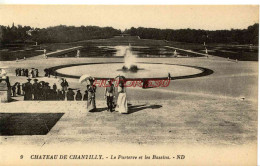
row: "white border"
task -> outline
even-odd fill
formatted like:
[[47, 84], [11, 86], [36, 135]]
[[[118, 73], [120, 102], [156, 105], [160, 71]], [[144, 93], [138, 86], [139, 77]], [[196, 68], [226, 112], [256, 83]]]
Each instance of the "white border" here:
[[0, 0], [0, 4], [72, 4], [86, 4], [93, 5], [97, 4], [114, 5], [193, 5], [191, 4], [198, 5], [251, 5], [256, 4], [254, 5], [260, 4], [258, 0], [230, 0], [220, 0], [216, 1], [202, 0], [197, 1], [185, 0], [173, 0], [175, 1], [167, 0], [91, 0], [93, 1], [75, 0], [68, 1], [62, 0], [12, 0]]

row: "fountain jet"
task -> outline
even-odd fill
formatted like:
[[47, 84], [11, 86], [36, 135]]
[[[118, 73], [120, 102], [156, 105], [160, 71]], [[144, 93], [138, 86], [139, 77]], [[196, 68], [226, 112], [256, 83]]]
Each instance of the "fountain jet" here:
[[127, 49], [125, 50], [124, 57], [124, 66], [121, 68], [125, 71], [137, 72], [138, 68], [136, 64], [136, 59], [137, 59], [136, 55], [133, 54], [131, 50], [131, 46], [129, 42], [129, 45]]

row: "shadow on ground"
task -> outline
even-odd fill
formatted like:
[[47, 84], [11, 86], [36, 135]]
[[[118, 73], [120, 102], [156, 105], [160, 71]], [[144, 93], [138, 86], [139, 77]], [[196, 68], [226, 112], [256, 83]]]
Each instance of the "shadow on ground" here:
[[64, 114], [65, 113], [0, 113], [0, 135], [4, 136], [25, 135], [46, 135], [59, 120]]
[[141, 105], [133, 105], [135, 106], [130, 105], [128, 108], [129, 110], [128, 114], [134, 113], [145, 109], [158, 109], [162, 107], [162, 105], [147, 105], [143, 104]]

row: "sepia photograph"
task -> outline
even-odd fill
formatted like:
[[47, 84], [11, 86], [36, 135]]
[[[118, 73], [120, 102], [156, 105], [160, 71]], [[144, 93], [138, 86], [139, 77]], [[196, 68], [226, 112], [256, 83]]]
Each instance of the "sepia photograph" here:
[[252, 166], [257, 164], [258, 114], [258, 72], [259, 40], [259, 5], [253, 5], [75, 5], [28, 5], [0, 4], [0, 166], [27, 165], [186, 165]]

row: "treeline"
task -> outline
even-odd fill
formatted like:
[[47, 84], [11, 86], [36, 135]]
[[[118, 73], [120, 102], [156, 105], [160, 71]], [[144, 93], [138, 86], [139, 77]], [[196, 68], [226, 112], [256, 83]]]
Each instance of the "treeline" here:
[[250, 26], [246, 29], [241, 30], [237, 29], [225, 30], [220, 30], [212, 31], [206, 30], [184, 29], [177, 30], [167, 29], [144, 28], [143, 27], [135, 28], [133, 27], [130, 29], [125, 30], [125, 34], [126, 32], [132, 36], [139, 36], [140, 38], [147, 39], [165, 40], [172, 41], [184, 42], [195, 43], [204, 43], [202, 42], [211, 43], [228, 43], [249, 44], [253, 44], [258, 45], [259, 29], [259, 24], [255, 24], [251, 26]]
[[[63, 25], [45, 28], [33, 28], [29, 26], [23, 26], [19, 25], [15, 26], [14, 23], [11, 27], [7, 26], [0, 26], [0, 45], [6, 45], [11, 43], [24, 42], [38, 42], [38, 44], [43, 43], [59, 43], [80, 41], [84, 40], [93, 39], [99, 39], [110, 38], [116, 35], [121, 34], [121, 31], [110, 27], [86, 26], [74, 27], [76, 26], [67, 26]], [[166, 29], [144, 28], [143, 27], [127, 29], [123, 32], [129, 34], [133, 36], [139, 36], [140, 38], [147, 39], [165, 40], [172, 41], [195, 43], [228, 43], [249, 44], [253, 44], [258, 45], [259, 29], [259, 24], [255, 24], [245, 29], [241, 30], [237, 29], [225, 30], [220, 30], [212, 31], [206, 30], [184, 29], [176, 30], [170, 29]]]
[[33, 28], [29, 26], [20, 26], [22, 25], [15, 26], [14, 23], [11, 27], [7, 26], [0, 26], [0, 42], [4, 45], [10, 43], [17, 42], [21, 42], [32, 41], [40, 43], [55, 43], [72, 42], [86, 40], [91, 39], [95, 39], [108, 38], [112, 37], [121, 33], [121, 31], [110, 27], [87, 26], [76, 27], [74, 26], [67, 26], [63, 25], [45, 28]]

